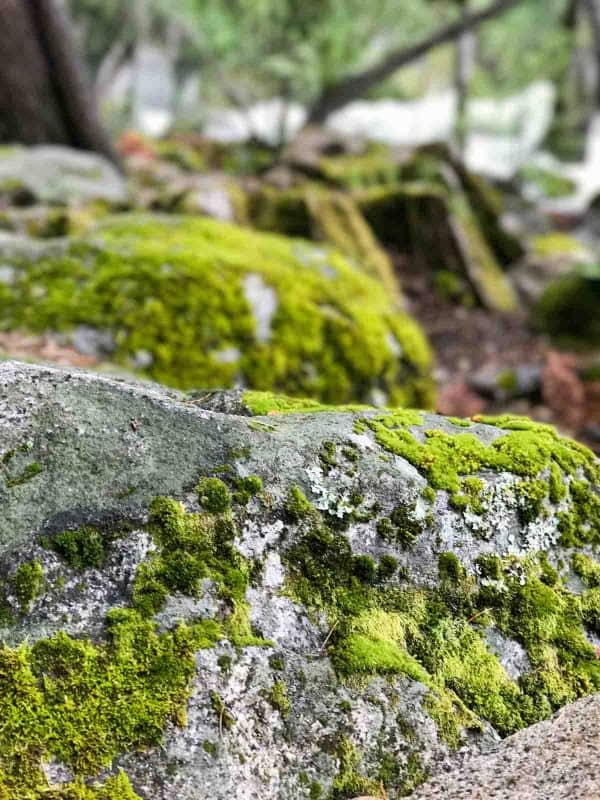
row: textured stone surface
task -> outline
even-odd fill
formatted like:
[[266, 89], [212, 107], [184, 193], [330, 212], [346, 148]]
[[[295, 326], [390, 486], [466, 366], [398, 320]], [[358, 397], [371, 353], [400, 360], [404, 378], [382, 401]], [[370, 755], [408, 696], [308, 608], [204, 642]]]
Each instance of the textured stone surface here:
[[0, 159], [0, 186], [21, 187], [29, 192], [34, 199], [41, 202], [65, 205], [70, 203], [100, 200], [112, 203], [124, 203], [128, 198], [125, 180], [108, 160], [99, 155], [65, 147], [44, 145], [30, 148], [16, 149]]
[[465, 759], [460, 768], [448, 774], [439, 775], [411, 795], [411, 800], [513, 800], [594, 800], [600, 796], [600, 772], [598, 768], [598, 755], [600, 748], [600, 695], [594, 695], [569, 706], [559, 712], [550, 720], [539, 723], [514, 735], [495, 747], [487, 754]]
[[[7, 362], [0, 366], [0, 582], [13, 617], [0, 631], [9, 647], [32, 647], [59, 632], [102, 646], [108, 635], [104, 619], [112, 609], [131, 606], [136, 572], [158, 552], [146, 510], [157, 494], [178, 498], [188, 514], [202, 514], [202, 501], [194, 489], [200, 477], [220, 475], [234, 492], [242, 479], [257, 475], [263, 482], [259, 495], [235, 501], [230, 517], [236, 527], [231, 560], [244, 558], [251, 575], [243, 597], [255, 639], [235, 643], [226, 626], [237, 606], [212, 577], [204, 577], [194, 592], [173, 591], [153, 617], [159, 632], [171, 632], [178, 623], [211, 619], [223, 624], [223, 636], [214, 645], [198, 651], [185, 709], [165, 720], [161, 744], [144, 748], [142, 737], [92, 773], [57, 759], [52, 744], [38, 758], [50, 783], [67, 783], [78, 777], [101, 780], [121, 766], [142, 800], [254, 800], [345, 799], [374, 792], [381, 782], [392, 799], [403, 795], [428, 776], [456, 763], [463, 750], [482, 752], [499, 740], [468, 677], [460, 675], [460, 659], [452, 655], [453, 672], [446, 682], [430, 676], [407, 648], [402, 629], [385, 645], [404, 661], [390, 670], [383, 662], [349, 676], [340, 671], [340, 644], [357, 623], [351, 604], [371, 602], [369, 593], [376, 590], [380, 607], [366, 604], [365, 631], [372, 622], [413, 630], [419, 621], [384, 611], [417, 592], [435, 592], [440, 584], [440, 556], [451, 551], [472, 574], [477, 555], [492, 552], [522, 558], [543, 548], [554, 558], [558, 533], [555, 513], [525, 523], [519, 515], [518, 474], [485, 470], [485, 513], [453, 508], [447, 491], [437, 491], [426, 501], [422, 494], [429, 482], [414, 465], [379, 445], [367, 423], [378, 411], [250, 415], [244, 393], [200, 393], [192, 397], [149, 385], [132, 385], [88, 374]], [[303, 603], [293, 582], [294, 548], [303, 545], [311, 527], [339, 546], [340, 571], [349, 563], [343, 546], [351, 545], [350, 565], [368, 571], [393, 555], [399, 568], [393, 577], [364, 580], [341, 578], [336, 593], [355, 592], [340, 605]], [[490, 659], [473, 665], [490, 685], [519, 693], [513, 680], [531, 669], [523, 647], [508, 635], [478, 627], [482, 614], [467, 611], [456, 630], [473, 636]], [[105, 563], [82, 570], [70, 566], [49, 544], [58, 533], [85, 525], [120, 534], [107, 540]], [[420, 533], [407, 545], [385, 539], [380, 522], [399, 507], [407, 508]], [[424, 442], [424, 429], [458, 436], [463, 429], [456, 421], [426, 414], [406, 417], [407, 430]], [[21, 565], [39, 563], [44, 579], [24, 611], [15, 578]], [[449, 719], [433, 712], [431, 700], [438, 695], [447, 701], [459, 736], [454, 742], [442, 729]], [[500, 428], [473, 422], [468, 432], [489, 446], [508, 433]], [[290, 508], [290, 490], [298, 486], [312, 506], [306, 520]], [[463, 601], [448, 584], [450, 607]], [[445, 623], [452, 639], [455, 622], [449, 616]], [[0, 788], [6, 766], [0, 751]], [[274, 686], [284, 690], [283, 700], [274, 698]], [[443, 638], [426, 649], [447, 647]], [[377, 631], [369, 644], [380, 647]], [[583, 639], [578, 648], [589, 656]]]

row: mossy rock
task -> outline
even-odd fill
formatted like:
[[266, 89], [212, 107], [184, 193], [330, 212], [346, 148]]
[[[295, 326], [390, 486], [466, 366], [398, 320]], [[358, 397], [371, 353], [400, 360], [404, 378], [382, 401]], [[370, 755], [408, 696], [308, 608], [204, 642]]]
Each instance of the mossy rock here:
[[418, 324], [392, 304], [383, 286], [352, 265], [337, 252], [302, 241], [267, 235], [206, 219], [123, 215], [106, 221], [83, 238], [66, 242], [61, 252], [31, 260], [10, 259], [14, 271], [11, 283], [0, 283], [0, 329], [69, 332], [84, 324], [112, 335], [115, 345], [112, 361], [129, 367], [144, 362], [146, 376], [179, 388], [227, 386], [240, 382], [253, 388], [282, 390], [292, 394], [307, 394], [332, 402], [371, 401], [377, 396], [390, 403], [428, 406], [432, 403], [431, 354]]
[[[547, 426], [514, 416], [457, 420], [417, 411], [325, 408], [311, 401], [244, 393], [191, 397], [157, 387], [129, 385], [82, 373], [10, 363], [0, 365], [0, 576], [0, 792], [9, 798], [79, 797], [90, 800], [228, 800], [233, 794], [275, 800], [321, 797], [347, 800], [363, 793], [401, 798], [427, 777], [460, 762], [462, 743], [477, 751], [600, 688], [600, 665], [594, 644], [600, 634], [600, 464], [590, 451]], [[238, 415], [239, 404], [256, 416]]]
[[594, 266], [586, 266], [551, 283], [545, 290], [533, 312], [539, 326], [555, 340], [562, 345], [586, 349], [596, 348], [600, 346], [600, 270]]
[[292, 189], [281, 191], [268, 186], [248, 196], [248, 213], [252, 225], [260, 230], [307, 238], [326, 242], [337, 249], [365, 272], [381, 281], [395, 302], [401, 302], [401, 292], [388, 255], [378, 242], [356, 203], [350, 194], [325, 188], [313, 182], [308, 182]]
[[468, 200], [468, 195], [459, 188], [450, 191], [435, 182], [416, 181], [362, 191], [356, 194], [356, 200], [366, 219], [380, 241], [390, 245], [409, 255], [419, 267], [433, 274], [441, 271], [453, 273], [467, 280], [481, 304], [500, 311], [514, 311], [517, 306], [516, 294]]

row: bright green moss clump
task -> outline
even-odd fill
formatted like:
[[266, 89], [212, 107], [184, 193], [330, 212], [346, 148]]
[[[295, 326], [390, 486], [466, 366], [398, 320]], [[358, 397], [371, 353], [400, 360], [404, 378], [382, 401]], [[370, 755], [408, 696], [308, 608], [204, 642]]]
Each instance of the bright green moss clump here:
[[501, 417], [476, 417], [474, 421], [491, 425], [506, 431], [487, 445], [471, 433], [450, 434], [438, 429], [424, 430], [421, 441], [408, 428], [417, 424], [407, 415], [414, 412], [389, 413], [359, 420], [358, 426], [372, 430], [378, 443], [385, 449], [405, 458], [426, 477], [431, 489], [449, 491], [451, 505], [458, 510], [468, 509], [477, 514], [485, 512], [485, 482], [475, 474], [485, 470], [510, 473], [523, 478], [514, 488], [520, 518], [523, 525], [547, 515], [547, 504], [569, 501], [569, 508], [558, 512], [561, 545], [572, 546], [600, 541], [600, 498], [594, 487], [600, 480], [600, 465], [592, 452], [581, 444], [560, 436], [552, 426], [536, 423], [525, 418], [508, 415]]
[[270, 392], [249, 390], [243, 393], [243, 404], [251, 411], [253, 415], [260, 416], [275, 414], [312, 413], [340, 411], [351, 412], [368, 410], [373, 407], [362, 405], [351, 405], [333, 406], [320, 403], [313, 399], [307, 398], [297, 398], [274, 394]]
[[65, 531], [54, 536], [49, 542], [49, 546], [67, 562], [72, 568], [81, 570], [91, 568], [99, 568], [103, 565], [106, 555], [104, 538], [98, 530], [90, 526], [85, 526], [75, 530]]
[[[131, 601], [134, 608], [115, 608], [107, 615], [104, 639], [98, 643], [75, 639], [63, 632], [15, 649], [0, 646], [0, 799], [39, 800], [50, 796], [40, 764], [53, 758], [71, 768], [76, 780], [51, 794], [61, 800], [138, 800], [125, 775], [120, 773], [102, 783], [88, 785], [86, 779], [109, 766], [116, 756], [134, 749], [159, 745], [168, 721], [183, 726], [190, 683], [195, 671], [195, 653], [227, 637], [235, 647], [267, 644], [252, 633], [245, 598], [251, 567], [232, 545], [237, 531], [229, 510], [231, 499], [228, 488], [219, 479], [202, 479], [200, 497], [213, 511], [197, 514], [187, 513], [181, 503], [169, 497], [158, 497], [151, 503], [148, 528], [157, 548], [137, 567]], [[159, 633], [151, 617], [175, 591], [196, 597], [203, 577], [210, 577], [230, 611], [223, 620], [203, 620]], [[47, 542], [71, 567], [84, 570], [101, 565], [106, 557], [105, 541], [96, 529], [84, 528], [59, 534]], [[41, 565], [33, 560], [18, 567], [10, 586], [25, 613], [42, 589], [44, 577]], [[285, 690], [276, 683], [272, 699], [285, 715]], [[250, 476], [241, 483], [247, 492], [256, 492], [263, 486], [257, 476]], [[221, 729], [233, 723], [226, 708], [219, 710]]]
[[44, 582], [44, 574], [42, 566], [38, 560], [33, 560], [20, 565], [12, 579], [12, 589], [17, 599], [22, 612], [26, 613], [29, 609], [42, 590]]
[[[122, 215], [104, 223], [83, 240], [72, 243], [65, 255], [49, 257], [18, 266], [16, 281], [0, 285], [0, 329], [22, 328], [38, 332], [49, 330], [68, 331], [83, 323], [112, 333], [116, 346], [110, 358], [127, 366], [135, 365], [138, 353], [150, 361], [145, 372], [154, 379], [179, 388], [231, 386], [242, 378], [249, 387], [315, 397], [333, 404], [367, 400], [374, 387], [386, 392], [391, 404], [428, 406], [432, 403], [431, 355], [423, 334], [413, 319], [393, 306], [383, 286], [347, 262], [340, 254], [302, 241], [258, 233], [206, 219]], [[252, 306], [259, 303], [267, 316], [258, 323]]]
[[[0, 653], [0, 787], [3, 783], [10, 797], [36, 800], [42, 797], [45, 781], [40, 770], [40, 759], [54, 757], [81, 775], [94, 775], [120, 753], [135, 747], [159, 744], [168, 719], [183, 725], [189, 682], [194, 672], [194, 654], [199, 648], [212, 646], [221, 635], [218, 623], [207, 621], [158, 635], [152, 622], [142, 620], [135, 611], [116, 608], [108, 616], [108, 642], [98, 645], [73, 639], [63, 633], [14, 650], [4, 647]], [[119, 784], [114, 780], [92, 797], [121, 798], [116, 792]], [[125, 779], [119, 780], [124, 792]]]
[[197, 489], [200, 504], [210, 513], [222, 513], [228, 510], [231, 506], [231, 494], [225, 483], [218, 478], [209, 478], [202, 478], [198, 484]]

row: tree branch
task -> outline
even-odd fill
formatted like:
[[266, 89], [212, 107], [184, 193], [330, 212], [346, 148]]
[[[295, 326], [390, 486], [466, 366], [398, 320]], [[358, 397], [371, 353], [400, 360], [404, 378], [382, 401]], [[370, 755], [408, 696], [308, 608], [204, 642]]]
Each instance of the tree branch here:
[[454, 40], [460, 35], [505, 12], [524, 0], [497, 0], [485, 9], [465, 15], [458, 21], [442, 29], [428, 38], [412, 46], [394, 51], [379, 63], [362, 72], [349, 76], [326, 88], [314, 104], [309, 114], [307, 124], [320, 124], [332, 113], [351, 101], [363, 96], [366, 92], [399, 69], [424, 55], [431, 49]]

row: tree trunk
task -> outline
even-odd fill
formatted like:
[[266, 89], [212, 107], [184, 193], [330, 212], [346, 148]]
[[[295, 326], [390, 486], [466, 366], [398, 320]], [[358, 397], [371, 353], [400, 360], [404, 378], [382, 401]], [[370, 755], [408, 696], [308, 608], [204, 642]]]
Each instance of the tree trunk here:
[[454, 41], [462, 34], [477, 27], [484, 22], [502, 14], [524, 0], [496, 0], [485, 9], [465, 15], [461, 20], [442, 29], [430, 37], [413, 46], [394, 51], [378, 64], [360, 73], [352, 75], [325, 89], [315, 103], [310, 111], [307, 124], [322, 124], [328, 116], [352, 101], [362, 96], [368, 91], [400, 68], [418, 59], [435, 47]]
[[600, 110], [600, 0], [583, 0], [583, 5], [586, 10], [592, 33], [592, 44], [595, 60], [595, 81], [594, 102], [596, 111]]
[[[471, 30], [467, 30], [460, 35], [456, 42], [454, 83], [457, 99], [457, 112], [455, 130], [455, 137], [457, 146], [460, 152], [464, 152], [467, 134], [467, 107], [470, 81], [473, 70], [476, 44], [475, 33]], [[469, 16], [469, 0], [464, 0], [461, 5], [461, 20], [463, 21]]]
[[101, 153], [118, 162], [108, 136], [98, 118], [91, 89], [87, 86], [76, 51], [69, 20], [63, 7], [57, 0], [0, 0], [0, 51], [2, 58], [0, 65], [0, 141], [21, 143], [31, 145], [48, 143], [61, 144]]

